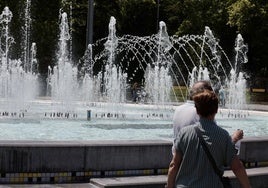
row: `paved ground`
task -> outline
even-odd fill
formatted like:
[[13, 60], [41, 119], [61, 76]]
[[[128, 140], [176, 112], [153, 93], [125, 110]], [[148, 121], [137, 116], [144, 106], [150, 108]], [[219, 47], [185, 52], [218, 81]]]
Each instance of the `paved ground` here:
[[248, 104], [248, 109], [251, 110], [266, 111], [268, 112], [268, 104]]
[[76, 184], [78, 183], [74, 184], [76, 183], [72, 184], [23, 184], [25, 185], [19, 184], [15, 185], [14, 183], [14, 185], [10, 184], [6, 185], [0, 185], [0, 188], [90, 188], [89, 183], [84, 183]]

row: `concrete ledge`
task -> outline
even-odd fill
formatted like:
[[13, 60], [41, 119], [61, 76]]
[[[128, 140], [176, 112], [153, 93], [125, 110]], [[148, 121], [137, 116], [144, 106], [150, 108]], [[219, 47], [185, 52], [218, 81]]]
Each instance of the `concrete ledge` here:
[[241, 142], [240, 150], [239, 154], [239, 158], [244, 162], [248, 163], [255, 162], [267, 162], [268, 160], [268, 138], [267, 136], [264, 136], [260, 137], [252, 137], [244, 139]]
[[149, 169], [167, 168], [168, 165], [171, 158], [171, 149], [172, 143], [169, 141], [151, 140], [147, 141], [137, 140], [128, 140], [124, 141], [66, 141], [68, 142], [61, 141], [57, 142], [49, 141], [50, 142], [40, 141], [35, 142], [29, 141], [1, 141], [0, 146], [0, 168], [1, 172], [49, 172], [72, 171], [78, 171], [93, 170], [97, 171], [114, 170]]
[[55, 183], [78, 182], [89, 182], [89, 178], [96, 177], [127, 176], [140, 175], [150, 175], [165, 174], [172, 156], [171, 152], [172, 142], [163, 140], [123, 140], [118, 141], [34, 141], [0, 141], [0, 183]]
[[[159, 186], [163, 187], [166, 182], [167, 169], [171, 160], [172, 156], [171, 152], [172, 142], [164, 140], [149, 140], [87, 141], [6, 141], [0, 141], [0, 184], [51, 183], [49, 184], [83, 182], [88, 183], [90, 179], [100, 185], [101, 181], [106, 181], [107, 185], [112, 186], [112, 182], [124, 184], [129, 182], [131, 187], [150, 187], [152, 184], [155, 188]], [[268, 161], [268, 137], [253, 137], [242, 140], [240, 150], [240, 158], [246, 162], [256, 162], [264, 164]], [[268, 167], [248, 168], [247, 171], [253, 187], [259, 188], [268, 185]], [[232, 180], [232, 184], [238, 186], [238, 182], [232, 172], [225, 172]], [[131, 184], [132, 180], [138, 185]]]
[[[90, 183], [95, 186], [99, 188], [105, 188], [112, 187], [121, 188], [125, 187], [137, 188], [141, 187], [152, 188], [156, 188], [160, 187], [163, 188], [166, 183], [167, 179], [167, 175], [159, 175], [155, 176], [147, 176], [125, 177], [103, 178], [95, 178], [91, 179]], [[260, 167], [258, 168], [246, 169], [252, 188], [262, 188], [267, 187], [268, 183], [268, 167]], [[240, 184], [234, 174], [231, 170], [228, 170], [224, 172], [224, 176], [226, 176], [230, 178], [232, 187], [235, 188], [241, 188]]]
[[[268, 183], [268, 167], [260, 167], [256, 168], [246, 169], [248, 177], [251, 184], [252, 188], [263, 188], [267, 187]], [[241, 187], [240, 184], [235, 176], [232, 171], [229, 170], [224, 172], [224, 176], [226, 176], [230, 178], [231, 179], [231, 183], [232, 187], [237, 188], [235, 187], [239, 188]]]
[[70, 184], [29, 184], [25, 185], [21, 184], [14, 184], [4, 185], [0, 185], [1, 188], [99, 188], [93, 185], [88, 184], [90, 183], [72, 183]]
[[128, 187], [134, 188], [132, 187], [139, 188], [137, 187], [150, 188], [163, 188], [166, 183], [167, 179], [167, 176], [165, 175], [158, 175], [156, 176], [135, 176], [129, 177], [109, 178], [93, 178], [90, 182], [91, 184], [96, 186], [100, 188], [117, 187], [115, 188]]

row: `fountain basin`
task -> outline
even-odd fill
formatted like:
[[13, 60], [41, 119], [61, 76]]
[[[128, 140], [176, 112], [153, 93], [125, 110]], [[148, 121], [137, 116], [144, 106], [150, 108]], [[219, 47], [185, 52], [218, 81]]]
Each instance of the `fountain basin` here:
[[[64, 111], [60, 104], [56, 103], [52, 103], [48, 100], [40, 100], [32, 102], [28, 109], [23, 111], [24, 116], [19, 118], [18, 114], [22, 111], [17, 112], [16, 116], [11, 116], [11, 111], [8, 115], [3, 115], [4, 111], [0, 109], [1, 114], [0, 119], [0, 134], [2, 140], [18, 140], [49, 141], [93, 140], [143, 140], [158, 139], [173, 140], [172, 119], [174, 111], [176, 106], [163, 106], [132, 104], [124, 104], [114, 105], [102, 103], [96, 103], [86, 104], [77, 103], [73, 107], [73, 111]], [[216, 117], [218, 124], [227, 130], [231, 134], [238, 129], [243, 129], [245, 137], [252, 136], [264, 136], [268, 135], [268, 113], [255, 111], [241, 111], [241, 117], [228, 117], [228, 109], [220, 109]], [[87, 120], [87, 111], [91, 109], [91, 119]], [[68, 117], [64, 116], [68, 113]]]

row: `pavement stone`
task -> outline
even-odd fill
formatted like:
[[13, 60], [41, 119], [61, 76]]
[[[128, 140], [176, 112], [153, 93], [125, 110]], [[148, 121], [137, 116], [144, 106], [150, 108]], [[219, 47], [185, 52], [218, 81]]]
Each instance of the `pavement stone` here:
[[69, 184], [12, 184], [0, 185], [0, 188], [89, 188], [91, 187], [89, 183], [71, 183]]

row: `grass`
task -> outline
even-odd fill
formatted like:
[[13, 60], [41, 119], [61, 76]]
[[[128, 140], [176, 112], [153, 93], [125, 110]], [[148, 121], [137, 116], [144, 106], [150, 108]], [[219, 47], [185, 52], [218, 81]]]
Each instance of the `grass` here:
[[187, 94], [187, 88], [184, 86], [175, 86], [173, 87], [174, 93], [172, 90], [170, 97], [172, 102], [184, 102], [186, 100]]
[[267, 103], [268, 101], [268, 93], [266, 92], [253, 92], [247, 91], [247, 102], [252, 103]]
[[[266, 92], [262, 92], [264, 90], [261, 90], [261, 92], [257, 92], [253, 92], [248, 89], [246, 91], [246, 97], [247, 103], [268, 103], [268, 93]], [[171, 97], [171, 101], [174, 102], [184, 102], [186, 100], [187, 94], [187, 88], [184, 86], [175, 86], [173, 87], [174, 93], [172, 90]], [[176, 98], [175, 97], [176, 94]], [[177, 98], [177, 100], [175, 99]]]

